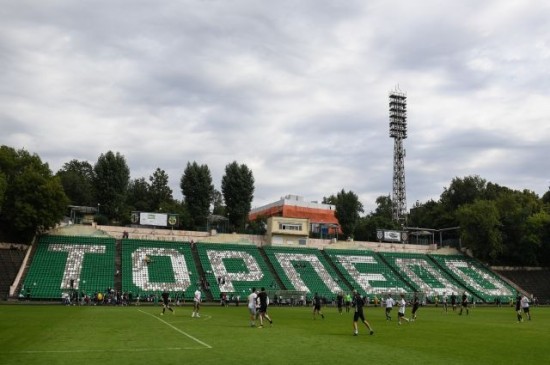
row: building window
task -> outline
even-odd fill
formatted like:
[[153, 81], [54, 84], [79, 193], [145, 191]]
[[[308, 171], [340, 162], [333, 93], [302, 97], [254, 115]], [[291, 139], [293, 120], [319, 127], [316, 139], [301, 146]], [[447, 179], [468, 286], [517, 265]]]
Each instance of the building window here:
[[301, 231], [302, 231], [302, 224], [294, 223], [279, 223], [279, 230]]

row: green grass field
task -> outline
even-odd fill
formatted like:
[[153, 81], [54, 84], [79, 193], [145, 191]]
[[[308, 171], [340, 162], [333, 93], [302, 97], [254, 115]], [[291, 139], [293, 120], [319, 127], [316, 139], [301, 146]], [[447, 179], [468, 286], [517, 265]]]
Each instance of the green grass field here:
[[257, 362], [263, 364], [352, 364], [358, 361], [374, 364], [469, 364], [548, 364], [550, 359], [547, 346], [550, 342], [550, 308], [532, 308], [533, 320], [517, 323], [513, 308], [480, 307], [472, 309], [469, 316], [459, 316], [451, 311], [446, 314], [439, 308], [420, 308], [417, 322], [397, 326], [397, 310], [393, 311], [393, 322], [386, 321], [382, 308], [366, 307], [367, 318], [375, 330], [375, 335], [369, 336], [365, 326], [360, 326], [360, 335], [354, 338], [352, 328], [352, 313], [338, 314], [334, 307], [323, 308], [326, 319], [312, 320], [311, 308], [295, 308], [269, 307], [275, 325], [261, 328], [250, 328], [246, 306], [224, 308], [216, 306], [203, 306], [200, 318], [191, 318], [191, 306], [176, 307], [175, 316], [168, 312], [160, 317], [161, 308], [150, 306], [112, 307], [100, 306], [22, 305], [0, 305], [0, 364], [75, 364], [104, 363], [121, 365], [128, 364], [249, 364]]

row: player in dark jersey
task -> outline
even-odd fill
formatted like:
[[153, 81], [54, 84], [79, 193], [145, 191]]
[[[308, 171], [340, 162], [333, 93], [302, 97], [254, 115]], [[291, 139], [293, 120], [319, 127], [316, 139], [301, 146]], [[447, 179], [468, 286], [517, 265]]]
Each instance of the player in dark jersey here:
[[467, 315], [469, 314], [468, 303], [468, 297], [465, 291], [462, 296], [461, 304], [461, 308], [459, 314], [460, 315], [462, 315], [464, 308], [465, 310]]
[[365, 318], [364, 314], [363, 307], [365, 303], [361, 295], [355, 290], [353, 292], [353, 297], [352, 304], [354, 308], [354, 317], [353, 322], [354, 332], [354, 336], [358, 336], [358, 321], [359, 319], [366, 325], [370, 332], [370, 335], [373, 335], [374, 333], [373, 329]]
[[267, 319], [270, 323], [271, 326], [273, 322], [272, 320], [267, 313], [267, 309], [269, 304], [269, 299], [264, 287], [262, 287], [260, 293], [258, 293], [257, 298], [259, 302], [259, 312], [260, 328], [263, 327], [263, 323], [264, 319]]
[[412, 316], [411, 320], [414, 321], [417, 319], [416, 313], [420, 305], [420, 302], [417, 293], [415, 292], [413, 300], [412, 312]]
[[169, 303], [169, 294], [166, 290], [162, 293], [163, 305], [163, 309], [161, 315], [164, 315], [165, 311], [168, 308], [174, 315], [175, 313], [175, 312], [171, 307]]
[[313, 299], [313, 319], [316, 319], [316, 315], [318, 314], [320, 315], [322, 319], [324, 319], [324, 315], [321, 311], [321, 299], [317, 292], [316, 294], [315, 292]]
[[515, 309], [517, 316], [518, 322], [523, 322], [523, 318], [521, 310], [521, 300], [522, 298], [520, 294], [521, 293], [517, 293], [516, 300]]
[[343, 307], [344, 301], [344, 296], [343, 292], [339, 292], [337, 295], [337, 308], [339, 313], [342, 314]]

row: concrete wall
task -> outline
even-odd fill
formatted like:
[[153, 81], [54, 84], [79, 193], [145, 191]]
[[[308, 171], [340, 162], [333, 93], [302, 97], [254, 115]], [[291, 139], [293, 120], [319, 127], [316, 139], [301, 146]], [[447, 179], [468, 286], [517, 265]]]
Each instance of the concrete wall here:
[[[267, 236], [239, 234], [219, 234], [214, 231], [210, 232], [185, 231], [166, 229], [134, 227], [103, 226], [95, 225], [90, 226], [88, 225], [72, 225], [52, 230], [49, 234], [70, 235], [83, 235], [100, 236], [105, 235], [120, 239], [123, 235], [123, 231], [127, 231], [130, 239], [137, 239], [182, 242], [189, 242], [192, 240], [196, 242], [223, 243], [251, 244], [258, 246], [263, 246], [270, 245]], [[289, 245], [287, 246], [306, 247], [321, 249], [328, 248], [358, 250], [365, 249], [377, 252], [398, 252], [421, 253], [456, 254], [460, 252], [453, 248], [438, 248], [437, 245], [419, 245], [392, 243], [353, 241], [336, 241], [328, 239], [319, 239], [307, 238], [307, 245]]]

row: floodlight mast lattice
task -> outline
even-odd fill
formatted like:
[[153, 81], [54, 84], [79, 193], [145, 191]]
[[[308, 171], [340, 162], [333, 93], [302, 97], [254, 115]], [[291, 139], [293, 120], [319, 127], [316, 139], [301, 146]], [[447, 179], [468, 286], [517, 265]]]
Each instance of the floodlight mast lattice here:
[[405, 151], [403, 145], [403, 140], [407, 138], [407, 115], [406, 110], [407, 98], [406, 94], [397, 88], [389, 93], [389, 117], [390, 137], [394, 139], [393, 174], [392, 212], [392, 218], [402, 225], [406, 225], [406, 196], [405, 169], [404, 165]]

